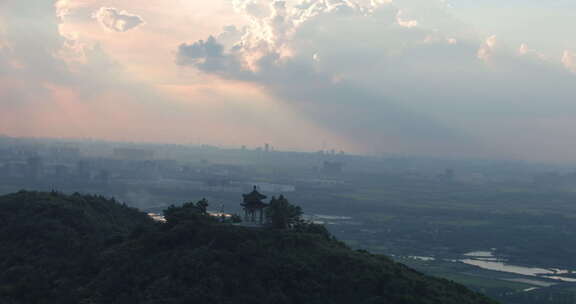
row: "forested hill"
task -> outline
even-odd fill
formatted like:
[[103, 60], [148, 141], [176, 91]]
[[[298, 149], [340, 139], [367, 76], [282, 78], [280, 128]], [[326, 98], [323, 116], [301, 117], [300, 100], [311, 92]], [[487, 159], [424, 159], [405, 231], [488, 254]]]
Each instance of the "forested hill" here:
[[408, 304], [429, 303], [445, 304], [496, 303], [451, 281], [428, 277], [382, 256], [352, 250], [334, 239], [321, 227], [309, 225], [297, 231], [246, 228], [218, 222], [208, 216], [193, 212], [194, 208], [173, 208], [167, 212], [168, 223], [155, 223], [143, 213], [102, 197], [51, 193], [21, 192], [11, 195], [0, 197], [0, 304], [39, 303], [77, 304], [82, 303], [106, 304], [157, 303], [167, 304], [178, 303], [235, 303], [305, 304], [326, 303], [404, 303]]

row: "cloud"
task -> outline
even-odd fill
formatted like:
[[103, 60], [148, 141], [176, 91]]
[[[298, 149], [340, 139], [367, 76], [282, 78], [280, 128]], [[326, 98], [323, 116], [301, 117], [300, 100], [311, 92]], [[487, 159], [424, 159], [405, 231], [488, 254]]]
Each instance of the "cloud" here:
[[245, 13], [250, 16], [256, 18], [260, 18], [268, 16], [270, 12], [270, 8], [267, 1], [259, 0], [233, 0], [232, 3], [235, 9], [239, 12]]
[[[155, 91], [145, 84], [131, 80], [120, 65], [97, 44], [88, 44], [70, 37], [63, 36], [60, 31], [61, 19], [61, 9], [65, 9], [65, 1], [36, 0], [32, 3], [15, 0], [7, 0], [0, 3], [1, 45], [7, 46], [0, 48], [0, 122], [0, 132], [10, 134], [33, 136], [49, 135], [62, 136], [69, 134], [89, 136], [88, 131], [98, 132], [99, 124], [95, 118], [96, 113], [106, 111], [101, 108], [109, 107], [112, 101], [116, 107], [136, 102], [141, 104], [142, 110], [112, 114], [125, 117], [153, 109], [159, 112], [155, 99], [162, 100]], [[106, 117], [111, 126], [115, 124], [114, 117]]]
[[518, 51], [519, 55], [524, 56], [533, 56], [543, 60], [547, 60], [546, 57], [546, 56], [535, 50], [530, 48], [527, 43], [522, 43], [518, 49]]
[[[137, 75], [130, 73], [134, 66], [125, 64], [114, 51], [123, 50], [113, 43], [123, 39], [117, 35], [108, 35], [100, 42], [88, 39], [91, 33], [100, 38], [102, 33], [89, 16], [98, 1], [4, 0], [0, 2], [0, 133], [12, 136], [75, 138], [93, 138], [119, 140], [182, 143], [198, 142], [221, 145], [252, 145], [276, 141], [278, 146], [304, 149], [318, 133], [327, 141], [343, 143], [342, 140], [309, 122], [305, 121], [249, 85], [243, 85], [201, 76], [191, 85], [162, 78], [161, 83], [156, 82], [149, 76], [171, 59], [167, 57], [137, 70]], [[142, 52], [144, 58], [159, 59], [156, 52], [147, 53], [150, 41], [158, 41], [147, 32], [141, 31], [132, 36], [127, 53]], [[215, 55], [208, 40], [187, 54], [193, 57], [198, 55]], [[228, 27], [230, 39], [236, 41], [239, 30]], [[180, 1], [162, 2], [162, 7], [169, 6], [178, 7]], [[156, 4], [151, 4], [149, 11], [156, 9]], [[162, 36], [167, 34], [162, 24]], [[164, 18], [164, 11], [156, 16]], [[171, 35], [173, 28], [167, 27]], [[169, 26], [173, 20], [166, 20]]]
[[[44, 90], [40, 88], [33, 88], [37, 83], [51, 79], [55, 82], [62, 83], [71, 81], [67, 73], [65, 63], [52, 56], [60, 50], [66, 39], [58, 33], [59, 20], [55, 14], [54, 1], [35, 1], [33, 9], [29, 8], [31, 4], [11, 0], [0, 3], [1, 41], [6, 46], [0, 49], [0, 61], [5, 67], [0, 74], [12, 75], [12, 82], [21, 80], [24, 86], [28, 86], [31, 92]], [[16, 11], [20, 14], [11, 14]]]
[[497, 38], [494, 34], [486, 39], [484, 43], [483, 43], [478, 51], [478, 58], [485, 61], [486, 62], [490, 62], [491, 59], [496, 50], [497, 44]]
[[562, 60], [561, 60], [565, 68], [572, 72], [576, 73], [576, 53], [568, 50], [565, 50], [563, 53]]
[[[227, 49], [214, 37], [180, 46], [177, 53], [177, 64], [184, 66], [192, 66], [205, 72], [219, 75], [225, 78], [261, 84], [273, 95], [287, 102], [304, 116], [366, 147], [381, 149], [391, 143], [404, 148], [416, 149], [436, 146], [440, 151], [449, 148], [467, 149], [475, 144], [461, 132], [423, 114], [405, 107], [375, 90], [363, 87], [351, 79], [347, 73], [352, 70], [361, 70], [374, 64], [371, 60], [382, 52], [397, 52], [400, 46], [386, 45], [390, 49], [382, 50], [383, 44], [373, 37], [378, 34], [375, 28], [385, 27], [384, 36], [390, 40], [398, 40], [405, 36], [423, 39], [429, 33], [416, 29], [417, 21], [404, 16], [401, 10], [386, 2], [369, 2], [363, 6], [351, 1], [306, 1], [296, 6], [290, 6], [284, 1], [270, 1], [266, 13], [256, 14], [247, 10], [247, 1], [236, 6], [243, 9], [252, 22], [243, 31], [234, 45]], [[376, 41], [374, 46], [366, 45], [366, 41]]]
[[101, 7], [98, 11], [94, 12], [93, 17], [105, 28], [112, 31], [121, 32], [125, 32], [137, 28], [145, 23], [143, 19], [139, 16], [129, 13], [125, 11], [121, 11], [115, 8], [107, 7]]
[[[334, 138], [361, 148], [363, 152], [383, 151], [417, 153], [482, 155], [511, 152], [553, 159], [562, 152], [576, 149], [570, 130], [576, 127], [576, 106], [571, 99], [576, 93], [574, 51], [567, 50], [562, 58], [547, 51], [536, 41], [523, 37], [511, 42], [504, 32], [490, 29], [478, 32], [459, 21], [444, 0], [287, 0], [219, 0], [215, 2], [169, 0], [139, 6], [128, 0], [119, 1], [115, 5], [147, 18], [149, 31], [133, 31], [129, 42], [120, 35], [103, 35], [91, 14], [103, 5], [101, 1], [47, 0], [2, 0], [0, 4], [0, 132], [9, 134], [54, 135], [87, 133], [90, 137], [102, 134], [148, 139], [169, 136], [189, 142], [191, 135], [186, 130], [204, 131], [213, 142], [231, 139], [235, 143], [252, 144], [256, 141], [288, 140], [300, 147], [314, 148], [316, 139]], [[176, 53], [176, 66], [166, 67], [172, 53]], [[193, 128], [198, 121], [211, 128]], [[228, 8], [221, 8], [223, 3], [234, 4]], [[210, 5], [210, 14], [201, 9]], [[213, 29], [226, 25], [222, 32]], [[225, 139], [224, 133], [236, 134]]]
[[[575, 78], [564, 70], [560, 62], [552, 62], [524, 45], [520, 49], [508, 47], [504, 41], [494, 35], [482, 39], [453, 17], [443, 1], [402, 0], [390, 1], [338, 0], [331, 1], [309, 0], [296, 4], [286, 1], [236, 1], [236, 9], [250, 20], [235, 43], [227, 47], [216, 38], [210, 38], [210, 47], [219, 51], [199, 58], [200, 50], [190, 55], [184, 47], [179, 49], [177, 63], [225, 78], [256, 83], [309, 118], [371, 149], [418, 152], [480, 154], [495, 150], [505, 150], [510, 147], [494, 147], [493, 143], [505, 141], [498, 132], [505, 120], [500, 117], [529, 121], [540, 115], [562, 115], [568, 111], [576, 113], [570, 97], [576, 94]], [[565, 67], [573, 67], [573, 56], [568, 51], [562, 60]], [[184, 44], [193, 49], [205, 46], [206, 42]], [[258, 5], [258, 13], [251, 12], [247, 4]]]
[[217, 70], [221, 68], [221, 65], [216, 62], [220, 61], [224, 57], [223, 50], [224, 47], [218, 43], [214, 37], [210, 36], [206, 41], [201, 40], [191, 44], [181, 44], [178, 51], [178, 64], [182, 65], [186, 65], [190, 64], [199, 66], [203, 69], [209, 70], [212, 69]]
[[403, 15], [402, 10], [399, 10], [397, 16], [397, 23], [401, 26], [409, 28], [418, 26], [418, 21], [416, 20], [407, 20], [403, 18], [402, 13]]
[[202, 40], [189, 44], [184, 43], [179, 46], [177, 54], [177, 64], [183, 66], [195, 66], [200, 69], [207, 72], [224, 75], [225, 74], [232, 73], [242, 78], [252, 77], [249, 72], [245, 70], [234, 56], [224, 53], [224, 46], [218, 42], [212, 35], [206, 41]]
[[56, 16], [61, 20], [67, 16], [70, 12], [70, 7], [71, 5], [70, 0], [57, 0], [54, 6], [55, 6], [56, 12]]

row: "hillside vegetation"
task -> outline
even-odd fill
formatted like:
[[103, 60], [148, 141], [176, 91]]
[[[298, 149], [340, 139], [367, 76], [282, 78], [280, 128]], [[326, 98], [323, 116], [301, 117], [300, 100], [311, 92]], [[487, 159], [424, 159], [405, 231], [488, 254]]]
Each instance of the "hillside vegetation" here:
[[14, 304], [27, 303], [89, 303], [94, 304], [171, 303], [268, 303], [272, 304], [359, 303], [454, 304], [483, 303], [490, 304], [495, 302], [450, 281], [425, 276], [384, 256], [371, 254], [364, 251], [353, 251], [329, 235], [323, 227], [307, 224], [300, 225], [295, 229], [248, 228], [221, 223], [188, 204], [167, 210], [168, 223], [154, 223], [146, 214], [103, 197], [52, 193], [21, 192], [0, 198], [0, 303]]

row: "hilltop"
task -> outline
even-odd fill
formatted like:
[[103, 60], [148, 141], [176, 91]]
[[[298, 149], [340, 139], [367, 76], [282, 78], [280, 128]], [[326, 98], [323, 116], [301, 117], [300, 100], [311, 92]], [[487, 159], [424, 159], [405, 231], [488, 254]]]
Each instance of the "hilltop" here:
[[0, 198], [0, 302], [12, 304], [29, 303], [116, 303], [120, 304], [141, 303], [330, 303], [491, 304], [495, 302], [450, 281], [426, 276], [384, 256], [371, 254], [365, 251], [355, 251], [331, 237], [322, 226], [305, 225], [299, 230], [254, 229], [219, 222], [212, 218], [181, 207], [172, 207], [167, 223], [155, 223], [144, 213], [100, 196], [66, 195], [58, 193], [21, 192]]

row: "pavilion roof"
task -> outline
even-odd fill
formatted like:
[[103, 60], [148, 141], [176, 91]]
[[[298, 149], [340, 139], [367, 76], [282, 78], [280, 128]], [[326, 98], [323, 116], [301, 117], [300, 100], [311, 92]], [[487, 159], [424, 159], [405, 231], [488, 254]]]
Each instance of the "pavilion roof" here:
[[262, 194], [259, 192], [258, 191], [256, 186], [255, 185], [253, 191], [247, 194], [243, 194], [244, 200], [245, 202], [249, 200], [250, 201], [260, 201], [267, 198], [267, 196]]
[[267, 206], [267, 204], [263, 202], [262, 201], [262, 200], [267, 198], [268, 197], [264, 195], [259, 192], [258, 191], [256, 186], [255, 185], [253, 191], [247, 194], [243, 194], [243, 201], [242, 206], [259, 207], [263, 207]]

